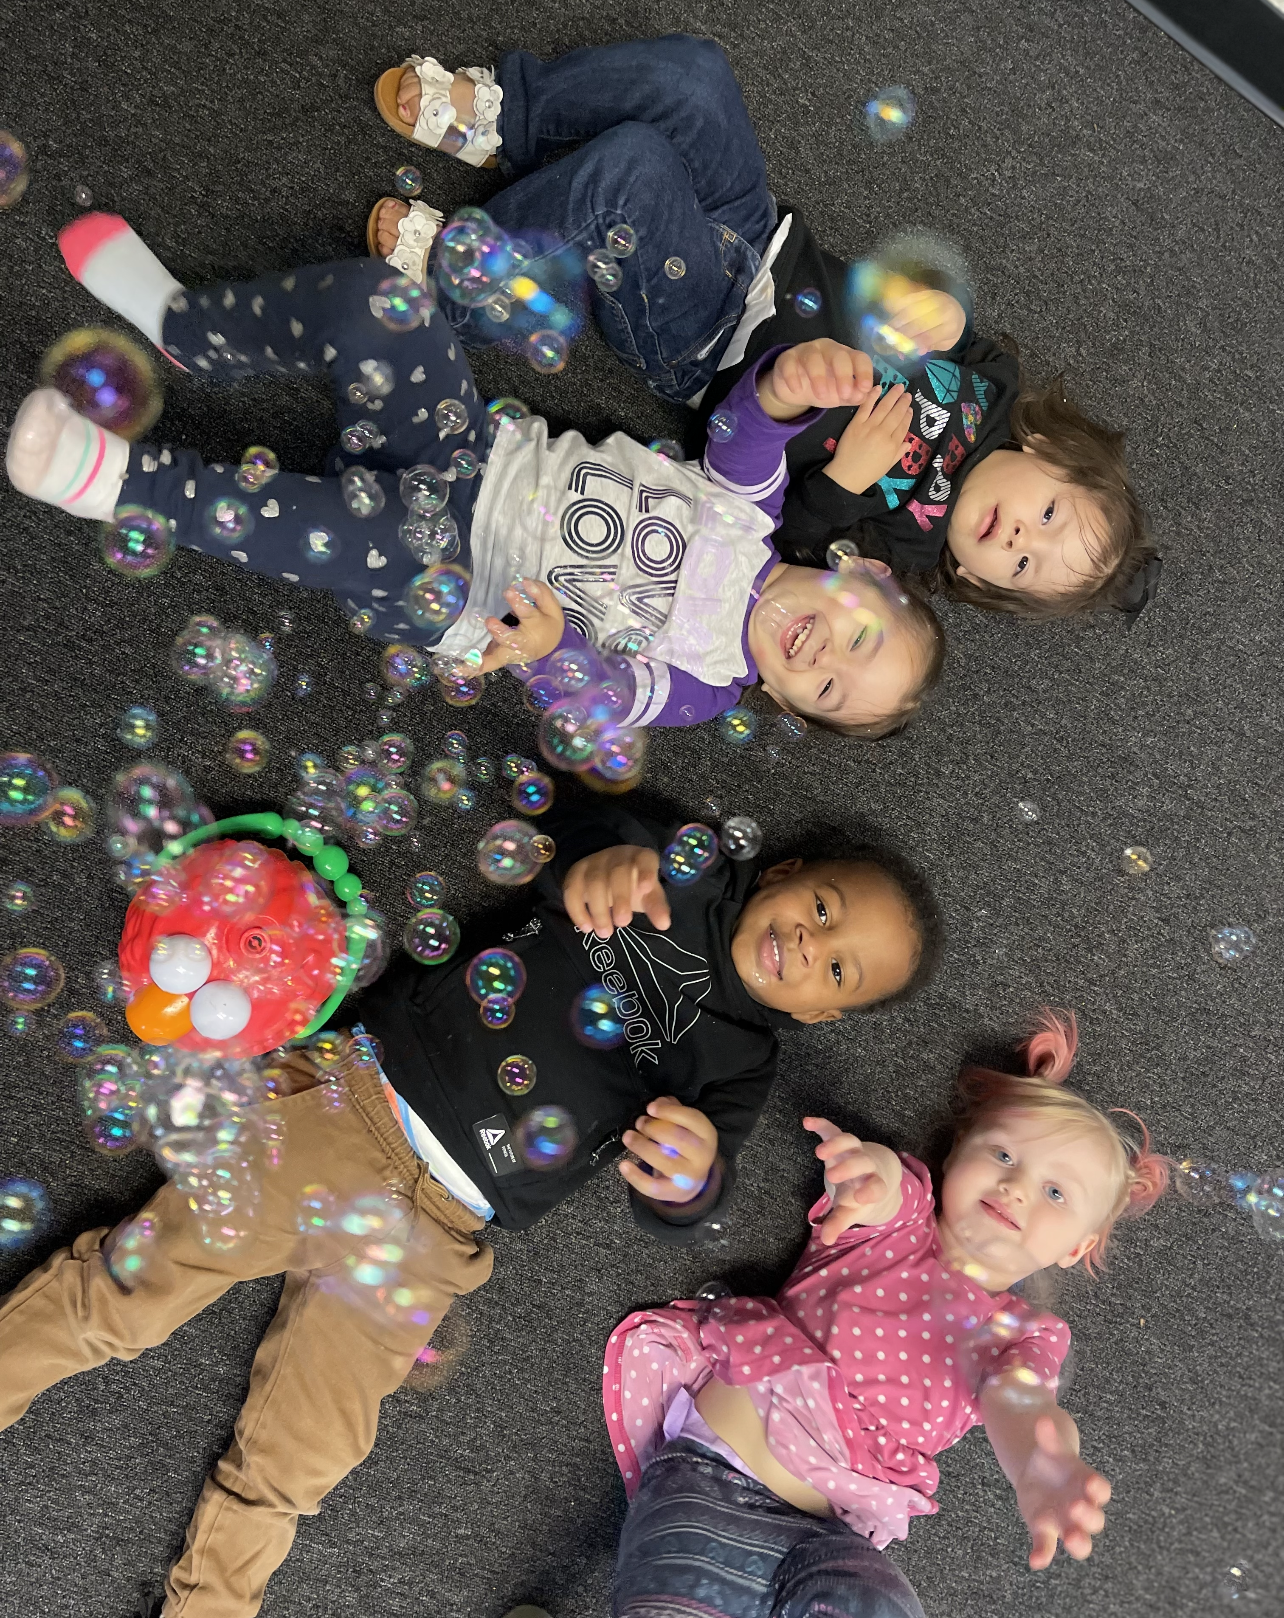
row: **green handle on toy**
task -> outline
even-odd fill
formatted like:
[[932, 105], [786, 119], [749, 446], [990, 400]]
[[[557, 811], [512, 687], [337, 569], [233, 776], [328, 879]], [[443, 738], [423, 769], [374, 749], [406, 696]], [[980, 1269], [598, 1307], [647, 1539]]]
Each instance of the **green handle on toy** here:
[[[346, 854], [340, 849], [332, 848], [326, 862], [333, 867], [342, 862], [342, 869], [320, 873], [338, 889], [345, 879], [356, 883], [356, 891], [344, 899], [349, 918], [346, 927], [347, 954], [351, 962], [340, 974], [334, 989], [310, 1022], [290, 1043], [309, 1037], [322, 1029], [349, 991], [362, 964], [368, 939], [360, 939], [361, 951], [354, 955], [355, 920], [366, 908], [358, 899], [360, 885], [357, 879], [348, 875]], [[273, 839], [287, 837], [286, 822], [279, 814], [269, 811], [233, 816], [201, 827], [167, 844], [157, 859], [157, 865], [166, 864], [214, 837], [232, 833], [253, 832]], [[323, 845], [320, 854], [331, 845]], [[314, 854], [314, 867], [319, 862]]]

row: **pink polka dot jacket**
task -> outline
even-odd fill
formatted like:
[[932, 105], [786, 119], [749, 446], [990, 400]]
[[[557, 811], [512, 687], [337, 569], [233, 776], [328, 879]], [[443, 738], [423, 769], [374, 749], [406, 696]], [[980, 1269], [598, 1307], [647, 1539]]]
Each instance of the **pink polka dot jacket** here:
[[837, 1515], [880, 1548], [907, 1535], [910, 1517], [936, 1512], [937, 1455], [979, 1422], [979, 1389], [991, 1375], [1017, 1370], [1029, 1381], [1054, 1387], [1069, 1343], [1069, 1328], [1056, 1316], [1035, 1313], [1011, 1293], [989, 1294], [942, 1261], [929, 1171], [913, 1157], [902, 1153], [902, 1207], [883, 1225], [853, 1227], [826, 1248], [816, 1229], [831, 1207], [828, 1193], [809, 1211], [812, 1234], [796, 1268], [776, 1299], [725, 1298], [713, 1303], [691, 1300], [630, 1315], [610, 1337], [604, 1364], [604, 1407], [615, 1455], [631, 1498], [646, 1465], [663, 1444], [666, 1412], [681, 1389], [694, 1395], [710, 1377], [749, 1388], [776, 1460], [829, 1499]]

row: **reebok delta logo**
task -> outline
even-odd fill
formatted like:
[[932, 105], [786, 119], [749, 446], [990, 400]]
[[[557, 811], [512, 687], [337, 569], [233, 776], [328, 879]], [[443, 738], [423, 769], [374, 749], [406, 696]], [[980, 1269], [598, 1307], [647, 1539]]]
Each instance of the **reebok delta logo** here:
[[488, 1148], [492, 1147], [504, 1138], [505, 1130], [492, 1128], [480, 1130], [483, 1144]]

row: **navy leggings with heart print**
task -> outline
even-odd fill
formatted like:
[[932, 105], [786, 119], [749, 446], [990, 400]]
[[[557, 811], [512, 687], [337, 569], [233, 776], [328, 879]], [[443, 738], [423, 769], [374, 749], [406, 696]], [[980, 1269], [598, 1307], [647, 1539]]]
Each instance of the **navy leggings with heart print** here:
[[[328, 375], [333, 386], [339, 431], [364, 418], [375, 424], [386, 442], [355, 455], [336, 444], [321, 478], [282, 470], [256, 493], [237, 487], [237, 466], [205, 465], [193, 451], [134, 444], [119, 504], [150, 508], [173, 522], [176, 541], [263, 574], [333, 591], [348, 615], [369, 607], [375, 614], [373, 637], [431, 646], [442, 633], [409, 624], [398, 605], [408, 582], [423, 569], [397, 533], [408, 512], [398, 493], [399, 471], [423, 463], [444, 470], [454, 449], [466, 447], [485, 459], [487, 415], [459, 340], [440, 311], [408, 332], [390, 331], [370, 308], [391, 271], [383, 260], [349, 260], [187, 291], [176, 298], [164, 321], [164, 350], [194, 375], [230, 382], [251, 374]], [[341, 487], [341, 473], [351, 465], [371, 468], [385, 497], [382, 510], [364, 519], [350, 512]], [[461, 566], [468, 567], [471, 518], [481, 479], [452, 481], [448, 509], [459, 529]], [[390, 368], [394, 386], [385, 396], [354, 404], [347, 393], [369, 359]], [[224, 540], [210, 521], [213, 508], [228, 500], [240, 501], [251, 519], [240, 536]], [[436, 427], [436, 406], [446, 398], [462, 401], [468, 422], [457, 434]], [[334, 543], [316, 542], [322, 528]]]

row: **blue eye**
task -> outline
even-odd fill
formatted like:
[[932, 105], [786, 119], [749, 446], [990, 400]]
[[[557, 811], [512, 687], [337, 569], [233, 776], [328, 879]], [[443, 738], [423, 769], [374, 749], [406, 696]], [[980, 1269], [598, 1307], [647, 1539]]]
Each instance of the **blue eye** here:
[[1014, 1161], [1009, 1153], [1004, 1148], [995, 1148], [995, 1154], [998, 1160], [1006, 1166], [1011, 1165]]
[[1050, 1199], [1061, 1204], [1065, 1204], [1065, 1197], [1058, 1187], [1053, 1186], [1048, 1188], [1048, 1194]]

